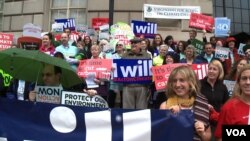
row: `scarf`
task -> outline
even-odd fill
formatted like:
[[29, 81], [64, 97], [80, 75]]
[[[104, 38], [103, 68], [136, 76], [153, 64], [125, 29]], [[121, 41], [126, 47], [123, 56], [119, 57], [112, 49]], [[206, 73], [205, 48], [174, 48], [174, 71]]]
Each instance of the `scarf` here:
[[166, 104], [168, 109], [169, 108], [172, 106], [174, 106], [178, 105], [182, 107], [189, 107], [193, 106], [195, 99], [193, 96], [191, 98], [187, 99], [181, 98], [177, 96], [172, 97], [168, 98]]

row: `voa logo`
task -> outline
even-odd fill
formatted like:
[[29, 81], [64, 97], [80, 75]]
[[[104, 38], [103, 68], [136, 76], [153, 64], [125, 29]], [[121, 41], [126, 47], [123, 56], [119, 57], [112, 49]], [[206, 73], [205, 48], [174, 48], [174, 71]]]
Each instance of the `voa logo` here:
[[226, 129], [227, 136], [246, 136], [246, 133], [244, 129]]

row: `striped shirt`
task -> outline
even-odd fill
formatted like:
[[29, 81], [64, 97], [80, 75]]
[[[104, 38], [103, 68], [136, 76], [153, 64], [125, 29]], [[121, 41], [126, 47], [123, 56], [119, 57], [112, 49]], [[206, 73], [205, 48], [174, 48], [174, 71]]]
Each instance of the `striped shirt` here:
[[[200, 94], [199, 93], [196, 97], [194, 104], [194, 109], [193, 107], [194, 113], [194, 117], [195, 121], [201, 121], [206, 124], [205, 125], [207, 128], [209, 125], [209, 113], [208, 100], [205, 98], [206, 97]], [[199, 135], [195, 132], [195, 134], [193, 140], [196, 141], [201, 141], [201, 139]]]

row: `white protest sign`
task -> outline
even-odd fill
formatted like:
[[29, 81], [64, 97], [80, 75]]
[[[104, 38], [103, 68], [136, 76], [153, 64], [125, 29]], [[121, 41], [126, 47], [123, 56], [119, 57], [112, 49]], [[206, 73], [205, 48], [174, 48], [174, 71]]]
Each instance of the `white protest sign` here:
[[53, 23], [52, 26], [52, 32], [57, 33], [62, 33], [63, 32], [63, 28], [64, 24], [62, 23]]
[[109, 24], [104, 24], [106, 25], [99, 26], [100, 31], [103, 32], [109, 32]]
[[247, 44], [240, 43], [238, 50], [238, 54], [244, 56], [245, 56], [245, 53], [243, 51], [243, 47]]
[[61, 87], [56, 87], [40, 86], [36, 86], [35, 89], [36, 93], [37, 91], [36, 97], [36, 101], [39, 102], [44, 102], [49, 103], [60, 104], [61, 93], [62, 93], [63, 88]]
[[69, 105], [80, 106], [91, 107], [108, 108], [108, 104], [107, 103], [101, 96], [97, 95], [93, 96], [89, 96], [88, 94], [84, 93], [80, 93], [65, 91], [62, 92], [62, 97], [61, 104]]
[[221, 58], [228, 59], [229, 57], [229, 50], [230, 52], [229, 48], [223, 47], [221, 47], [217, 46], [215, 52], [215, 58]]
[[160, 5], [144, 4], [144, 17], [147, 18], [156, 18], [173, 19], [190, 19], [190, 14], [193, 13], [200, 13], [201, 9], [200, 6], [168, 6]]
[[41, 38], [41, 27], [33, 24], [32, 23], [28, 23], [24, 25], [23, 28], [23, 36], [28, 36], [32, 37]]
[[224, 80], [223, 82], [226, 86], [229, 93], [230, 98], [231, 97], [233, 92], [234, 87], [236, 83], [236, 81]]

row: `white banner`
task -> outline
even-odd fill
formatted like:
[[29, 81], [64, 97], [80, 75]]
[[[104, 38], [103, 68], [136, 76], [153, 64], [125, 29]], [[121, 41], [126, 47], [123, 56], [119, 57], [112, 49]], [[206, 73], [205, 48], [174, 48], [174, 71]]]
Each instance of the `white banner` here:
[[200, 6], [168, 6], [158, 5], [144, 4], [144, 18], [156, 18], [173, 19], [190, 19], [190, 14], [193, 13], [200, 13], [201, 9], [200, 10]]

